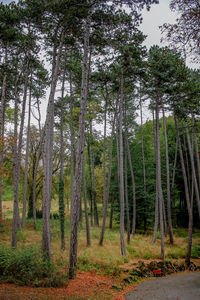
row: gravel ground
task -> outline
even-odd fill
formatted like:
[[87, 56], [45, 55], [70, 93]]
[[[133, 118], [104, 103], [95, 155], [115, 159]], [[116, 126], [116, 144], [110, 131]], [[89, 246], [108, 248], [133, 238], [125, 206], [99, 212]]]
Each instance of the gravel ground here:
[[137, 286], [137, 288], [130, 292], [126, 294], [125, 299], [128, 300], [200, 300], [200, 272], [196, 272], [194, 273], [186, 273], [164, 277], [154, 278], [141, 284]]

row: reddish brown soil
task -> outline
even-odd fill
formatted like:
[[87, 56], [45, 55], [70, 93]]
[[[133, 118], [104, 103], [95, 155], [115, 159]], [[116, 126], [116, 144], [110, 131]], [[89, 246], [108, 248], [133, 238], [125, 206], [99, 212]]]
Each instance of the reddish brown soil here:
[[98, 275], [94, 272], [78, 272], [76, 279], [70, 280], [66, 286], [62, 288], [40, 288], [22, 287], [16, 286], [12, 284], [0, 284], [0, 300], [36, 300], [54, 300], [52, 299], [61, 300], [73, 300], [77, 299], [81, 300], [92, 299], [105, 299], [120, 300], [125, 299], [124, 295], [136, 285], [133, 285], [126, 287], [120, 292], [115, 289], [123, 285], [121, 280], [113, 277], [107, 276]]

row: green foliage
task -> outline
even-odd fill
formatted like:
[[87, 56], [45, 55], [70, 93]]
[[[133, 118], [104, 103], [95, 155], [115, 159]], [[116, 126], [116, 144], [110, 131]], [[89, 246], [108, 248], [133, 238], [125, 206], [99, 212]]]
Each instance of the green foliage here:
[[192, 251], [191, 256], [193, 258], [200, 258], [200, 244], [198, 244], [194, 243], [192, 247]]
[[60, 273], [57, 272], [55, 267], [52, 262], [43, 257], [41, 253], [35, 247], [24, 248], [20, 250], [12, 249], [8, 249], [4, 247], [0, 247], [0, 280], [3, 281], [19, 285], [23, 285], [39, 287], [39, 286], [46, 287], [51, 287], [49, 286], [57, 287], [62, 286], [64, 282], [64, 276]]

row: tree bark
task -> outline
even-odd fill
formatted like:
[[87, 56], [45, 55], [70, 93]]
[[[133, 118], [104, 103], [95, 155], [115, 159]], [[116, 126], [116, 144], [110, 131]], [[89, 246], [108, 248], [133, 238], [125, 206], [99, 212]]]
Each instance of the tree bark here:
[[[92, 145], [90, 145], [90, 159], [91, 169], [92, 191], [92, 195], [94, 211], [94, 225], [97, 227], [99, 227], [99, 223], [98, 212], [96, 198], [96, 192], [95, 175], [94, 158], [93, 150], [92, 149]], [[93, 138], [92, 124], [92, 120], [90, 120], [90, 136]], [[91, 139], [90, 140], [91, 142]]]
[[114, 205], [114, 197], [112, 197], [111, 203], [110, 216], [109, 225], [109, 229], [112, 229], [113, 213]]
[[77, 146], [76, 163], [75, 172], [75, 180], [73, 192], [73, 198], [71, 210], [71, 233], [70, 240], [69, 263], [69, 278], [71, 279], [76, 276], [77, 262], [77, 255], [78, 233], [78, 221], [80, 200], [81, 188], [82, 161], [82, 156], [84, 140], [85, 124], [85, 119], [87, 99], [88, 85], [88, 61], [89, 47], [90, 25], [90, 12], [86, 21], [85, 27], [84, 40], [84, 49], [82, 71], [81, 96], [79, 123], [78, 137]]
[[[25, 115], [25, 111], [27, 96], [28, 85], [29, 77], [29, 59], [27, 62], [25, 73], [24, 93], [23, 98], [22, 106], [21, 121], [19, 135], [18, 142], [18, 146], [17, 143], [17, 139], [15, 143], [14, 158], [14, 194], [13, 213], [12, 234], [12, 247], [17, 247], [17, 231], [20, 224], [19, 215], [19, 201], [18, 197], [19, 193], [19, 186], [20, 172], [21, 160], [22, 142], [24, 126]], [[18, 107], [17, 103], [18, 99], [17, 97], [15, 100], [16, 101], [15, 108], [15, 139], [17, 136], [17, 131]]]
[[26, 148], [25, 165], [24, 178], [24, 182], [23, 199], [23, 204], [22, 221], [22, 228], [25, 228], [26, 224], [26, 210], [27, 196], [27, 192], [28, 174], [28, 167], [29, 149], [30, 135], [30, 131], [31, 113], [31, 88], [30, 86], [29, 95], [29, 102], [28, 119], [27, 133]]
[[[156, 242], [158, 229], [159, 217], [159, 204], [158, 187], [157, 183], [158, 181], [158, 170], [156, 167], [156, 193], [155, 210], [155, 214], [154, 227], [154, 231], [152, 240], [152, 244], [154, 244]], [[155, 164], [157, 161], [157, 149], [156, 132], [156, 128], [155, 124], [154, 111], [153, 112], [153, 124], [154, 142], [155, 160]]]
[[64, 114], [64, 101], [65, 81], [65, 75], [66, 69], [65, 67], [62, 82], [61, 101], [60, 123], [60, 169], [59, 188], [59, 210], [60, 222], [61, 242], [61, 250], [65, 250], [65, 213], [64, 194], [64, 180], [63, 176], [64, 172], [64, 144], [63, 146], [64, 138], [63, 130]]
[[173, 168], [172, 181], [172, 190], [173, 192], [175, 181], [175, 176], [176, 172], [177, 158], [178, 146], [178, 142], [176, 138], [176, 142], [175, 155]]
[[87, 193], [86, 184], [85, 163], [85, 156], [83, 152], [83, 168], [82, 173], [83, 181], [83, 185], [84, 201], [85, 218], [86, 224], [86, 232], [87, 246], [88, 248], [91, 244], [90, 233], [89, 218], [88, 214], [87, 199]]
[[165, 119], [165, 112], [163, 108], [163, 125], [164, 129], [165, 145], [165, 156], [166, 162], [167, 180], [167, 217], [168, 221], [169, 235], [170, 244], [174, 245], [173, 244], [174, 242], [173, 235], [172, 223], [171, 210], [171, 204], [170, 181], [169, 164], [169, 159], [168, 146], [167, 131]]
[[143, 176], [144, 194], [144, 231], [146, 234], [147, 230], [147, 218], [146, 213], [147, 207], [146, 198], [147, 194], [146, 181], [146, 173], [145, 162], [144, 147], [144, 143], [143, 126], [143, 118], [142, 103], [142, 99], [140, 99], [140, 114], [141, 122], [140, 126], [141, 130], [141, 140], [142, 154], [142, 158]]
[[[117, 101], [115, 110], [112, 125], [112, 130], [110, 140], [110, 144], [109, 161], [109, 168], [108, 172], [107, 185], [105, 197], [103, 203], [103, 220], [101, 233], [99, 245], [103, 245], [103, 241], [105, 229], [107, 212], [107, 208], [109, 196], [110, 188], [111, 173], [112, 165], [112, 157], [113, 139], [115, 127], [115, 122], [117, 113], [118, 101]], [[105, 134], [106, 129], [105, 127], [104, 134]]]
[[120, 238], [121, 250], [122, 256], [126, 256], [126, 251], [124, 237], [124, 184], [123, 165], [123, 141], [122, 128], [123, 116], [123, 112], [124, 90], [123, 92], [124, 85], [123, 70], [121, 73], [120, 92], [119, 114], [119, 161], [119, 165], [120, 185]]
[[90, 133], [88, 132], [87, 148], [88, 152], [88, 163], [89, 167], [90, 181], [90, 187], [89, 191], [90, 197], [90, 218], [91, 226], [93, 226], [93, 198], [92, 187], [93, 189], [92, 180], [92, 175], [91, 162], [90, 155], [91, 157], [90, 150], [91, 152], [90, 147]]
[[186, 133], [188, 146], [190, 158], [191, 166], [192, 170], [192, 174], [194, 182], [195, 193], [196, 195], [197, 204], [199, 216], [200, 219], [200, 199], [199, 190], [196, 174], [195, 166], [194, 161], [194, 157], [191, 144], [190, 136], [188, 127], [188, 123], [186, 121]]
[[160, 222], [161, 243], [161, 257], [164, 262], [165, 257], [164, 240], [164, 233], [163, 214], [163, 195], [161, 179], [161, 166], [160, 151], [160, 147], [159, 128], [159, 110], [158, 99], [156, 102], [156, 140], [157, 158], [156, 162], [157, 174], [157, 180], [158, 192], [159, 204]]
[[[2, 140], [2, 144], [3, 146], [4, 136], [4, 122], [5, 116], [4, 118], [5, 112], [6, 93], [7, 71], [5, 71], [3, 75], [3, 80], [1, 90], [0, 116], [0, 140]], [[2, 177], [0, 173], [0, 221], [2, 218]], [[3, 161], [4, 151], [3, 147], [0, 147], [0, 168], [3, 167]], [[6, 44], [5, 53], [5, 57], [4, 62], [6, 66], [8, 59], [8, 44]]]
[[[127, 243], [130, 244], [130, 220], [129, 211], [128, 194], [128, 184], [127, 180], [128, 182], [127, 175], [127, 150], [125, 146], [125, 172], [124, 170], [125, 174], [125, 184], [124, 182], [125, 190], [125, 204], [126, 210], [127, 226]], [[126, 146], [126, 142], [125, 140], [125, 144]]]
[[181, 164], [182, 171], [183, 175], [185, 191], [185, 194], [187, 206], [189, 218], [188, 231], [188, 239], [187, 252], [186, 256], [185, 261], [187, 265], [190, 265], [191, 252], [192, 246], [192, 235], [193, 217], [193, 211], [192, 209], [193, 205], [193, 201], [190, 201], [190, 197], [189, 192], [188, 182], [186, 170], [184, 160], [182, 148], [180, 138], [179, 128], [178, 121], [175, 115], [174, 115], [176, 130], [177, 137], [179, 148], [179, 152]]
[[64, 31], [62, 30], [58, 49], [57, 54], [54, 58], [52, 68], [52, 77], [51, 86], [48, 105], [47, 112], [45, 127], [44, 145], [43, 156], [44, 173], [43, 190], [43, 203], [42, 207], [43, 217], [43, 228], [42, 243], [42, 247], [43, 253], [48, 257], [46, 258], [51, 259], [50, 232], [50, 207], [51, 201], [52, 179], [52, 170], [53, 148], [53, 139], [54, 117], [54, 97], [58, 78], [58, 74], [60, 63], [60, 58], [62, 53], [62, 49], [64, 40]]
[[197, 167], [198, 178], [199, 180], [198, 179], [199, 189], [200, 187], [200, 164], [199, 149], [197, 138], [197, 136], [195, 130], [195, 123], [194, 114], [192, 114], [192, 127], [193, 135], [195, 150], [196, 157]]
[[37, 228], [36, 208], [36, 190], [37, 176], [37, 172], [41, 155], [42, 153], [44, 143], [45, 131], [45, 125], [43, 131], [41, 129], [41, 116], [40, 112], [39, 101], [37, 101], [39, 118], [38, 119], [38, 123], [39, 127], [40, 137], [38, 149], [36, 156], [35, 166], [34, 164], [33, 166], [34, 169], [33, 174], [33, 180], [32, 197], [32, 210], [33, 214], [34, 230], [38, 229]]
[[72, 205], [73, 193], [74, 175], [74, 158], [75, 150], [74, 152], [75, 146], [74, 128], [73, 115], [73, 91], [72, 82], [71, 73], [70, 76], [70, 138], [71, 142], [70, 147], [70, 184], [71, 202], [71, 207]]

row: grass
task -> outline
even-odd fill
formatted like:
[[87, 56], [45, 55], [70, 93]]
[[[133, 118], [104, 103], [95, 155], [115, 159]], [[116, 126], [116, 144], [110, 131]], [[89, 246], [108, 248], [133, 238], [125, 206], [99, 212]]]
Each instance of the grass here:
[[[79, 228], [78, 249], [78, 268], [81, 270], [89, 270], [94, 269], [99, 272], [103, 270], [107, 273], [118, 273], [119, 266], [130, 263], [134, 260], [141, 260], [160, 259], [161, 253], [160, 246], [160, 242], [159, 238], [153, 246], [151, 242], [152, 238], [152, 234], [147, 235], [137, 234], [133, 237], [132, 236], [129, 246], [126, 242], [127, 254], [126, 258], [121, 257], [120, 244], [119, 224], [114, 224], [112, 231], [106, 227], [103, 246], [99, 246], [99, 239], [101, 231], [101, 228], [91, 227], [91, 239], [92, 243], [91, 247], [86, 247], [86, 233], [84, 221]], [[58, 219], [51, 219], [52, 256], [54, 261], [59, 268], [67, 268], [68, 264], [68, 259], [70, 236], [69, 212], [66, 212], [67, 215], [65, 224], [66, 248], [63, 252], [60, 248], [60, 227]], [[169, 244], [168, 238], [165, 238], [165, 253], [166, 259], [183, 259], [185, 256], [187, 245], [187, 230], [183, 229], [174, 230], [175, 240], [174, 246]], [[18, 235], [18, 245], [19, 247], [29, 246], [33, 244], [41, 250], [42, 230], [42, 220], [38, 218], [37, 225], [37, 230], [34, 232], [33, 225], [33, 220], [27, 220], [27, 225], [25, 230], [19, 230]], [[4, 219], [7, 219], [0, 233], [0, 245], [10, 246], [11, 236], [11, 217], [10, 212], [12, 209], [12, 205], [11, 201], [3, 202]], [[193, 246], [193, 257], [195, 258], [199, 257], [200, 231], [196, 230], [194, 235]], [[54, 213], [56, 211], [56, 201], [52, 203]]]

